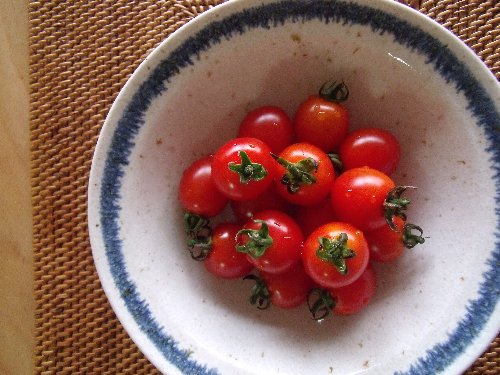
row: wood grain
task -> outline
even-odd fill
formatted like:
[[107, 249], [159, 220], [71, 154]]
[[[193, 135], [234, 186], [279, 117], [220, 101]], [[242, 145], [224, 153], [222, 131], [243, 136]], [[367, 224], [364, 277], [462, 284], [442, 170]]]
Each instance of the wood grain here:
[[1, 255], [0, 274], [0, 374], [29, 374], [33, 372], [34, 322], [32, 237], [29, 137], [29, 77], [28, 48], [28, 0], [1, 0], [0, 5], [0, 89], [0, 247]]

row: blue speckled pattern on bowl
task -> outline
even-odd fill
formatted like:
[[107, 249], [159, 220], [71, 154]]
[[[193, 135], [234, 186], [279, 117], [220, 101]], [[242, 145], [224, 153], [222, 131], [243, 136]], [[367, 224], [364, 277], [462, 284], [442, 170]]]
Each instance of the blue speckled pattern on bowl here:
[[425, 355], [397, 374], [431, 374], [444, 370], [460, 356], [480, 333], [496, 307], [499, 297], [500, 273], [499, 269], [500, 259], [500, 116], [495, 107], [495, 103], [467, 66], [460, 61], [449, 48], [421, 29], [393, 15], [367, 6], [339, 1], [285, 1], [255, 6], [209, 24], [195, 35], [186, 40], [150, 72], [149, 76], [137, 89], [124, 111], [112, 136], [103, 173], [100, 194], [100, 220], [106, 255], [111, 268], [110, 272], [128, 310], [141, 330], [170, 363], [186, 374], [217, 374], [218, 370], [191, 359], [189, 350], [180, 346], [167, 330], [160, 326], [136, 288], [134, 281], [130, 277], [122, 254], [122, 239], [119, 234], [120, 201], [122, 181], [136, 137], [145, 123], [145, 114], [155, 97], [168, 90], [170, 80], [193, 63], [202, 52], [208, 50], [224, 40], [256, 28], [272, 29], [288, 22], [301, 23], [317, 20], [326, 23], [356, 24], [369, 26], [375, 33], [390, 34], [397, 43], [426, 57], [428, 63], [448, 82], [455, 85], [457, 91], [466, 98], [469, 109], [479, 126], [483, 128], [489, 144], [487, 151], [494, 169], [496, 192], [496, 243], [491, 243], [491, 256], [487, 261], [489, 269], [484, 273], [478, 298], [470, 301], [467, 307], [468, 313], [462, 317], [447, 339], [428, 349]]

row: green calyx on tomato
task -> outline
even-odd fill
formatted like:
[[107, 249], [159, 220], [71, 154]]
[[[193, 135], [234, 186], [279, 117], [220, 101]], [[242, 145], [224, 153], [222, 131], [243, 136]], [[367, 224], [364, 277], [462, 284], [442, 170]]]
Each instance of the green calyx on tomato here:
[[349, 94], [349, 90], [347, 86], [344, 82], [338, 83], [335, 81], [329, 81], [324, 83], [321, 87], [319, 91], [319, 96], [324, 99], [331, 102], [340, 103], [348, 99]]
[[249, 300], [252, 305], [256, 305], [258, 309], [264, 310], [270, 307], [271, 301], [271, 295], [267, 286], [265, 282], [260, 278], [252, 274], [243, 277], [244, 280], [254, 280], [255, 282], [254, 286], [252, 287], [250, 296]]
[[346, 233], [340, 233], [335, 239], [331, 239], [327, 237], [321, 237], [317, 239], [320, 245], [316, 251], [316, 256], [321, 259], [334, 265], [338, 272], [344, 275], [348, 272], [346, 260], [355, 256], [355, 252], [348, 247], [347, 244], [348, 237]]
[[241, 160], [240, 164], [233, 162], [228, 163], [228, 168], [232, 171], [238, 174], [240, 178], [240, 182], [243, 184], [247, 184], [251, 181], [259, 181], [263, 179], [267, 176], [268, 172], [261, 164], [257, 163], [253, 163], [248, 156], [246, 152], [242, 151], [239, 151], [238, 154]]
[[[409, 249], [413, 248], [418, 244], [422, 244], [426, 241], [423, 235], [423, 231], [420, 226], [406, 222], [407, 217], [404, 211], [407, 209], [411, 201], [407, 198], [401, 195], [409, 188], [417, 188], [413, 186], [397, 186], [390, 190], [383, 204], [385, 219], [391, 230], [402, 233], [402, 242], [405, 247]], [[393, 218], [398, 217], [405, 222], [402, 228], [398, 228]]]
[[327, 154], [330, 160], [331, 161], [335, 171], [339, 176], [342, 171], [343, 171], [344, 167], [341, 159], [340, 158], [339, 154], [333, 153], [329, 153]]
[[[402, 236], [402, 242], [406, 248], [410, 249], [418, 244], [422, 244], [425, 242], [425, 238], [423, 236], [423, 232], [422, 228], [414, 224], [409, 223], [405, 223], [403, 227]], [[415, 234], [413, 231], [419, 232]]]
[[212, 230], [209, 225], [209, 220], [203, 216], [187, 212], [184, 216], [184, 222], [185, 232], [187, 236], [187, 243], [190, 254], [193, 259], [199, 261], [206, 259], [212, 247]]
[[312, 288], [307, 297], [307, 301], [308, 307], [313, 319], [318, 321], [327, 317], [335, 306], [335, 301], [332, 297], [330, 293], [326, 290], [319, 288]]
[[409, 188], [417, 188], [413, 186], [396, 186], [389, 191], [385, 200], [383, 204], [384, 214], [385, 219], [387, 223], [392, 230], [397, 232], [399, 230], [394, 222], [394, 217], [400, 217], [404, 221], [406, 221], [406, 215], [404, 211], [407, 210], [409, 203], [410, 205], [411, 200], [401, 195]]
[[269, 247], [273, 244], [273, 240], [269, 233], [269, 229], [267, 223], [262, 220], [253, 220], [257, 223], [261, 223], [261, 227], [258, 229], [242, 229], [236, 234], [238, 239], [241, 235], [245, 235], [248, 237], [248, 241], [243, 245], [238, 243], [236, 246], [236, 250], [240, 252], [249, 254], [252, 258], [258, 258], [262, 256]]
[[305, 158], [297, 162], [293, 163], [272, 153], [271, 156], [287, 170], [281, 179], [281, 183], [287, 186], [288, 192], [292, 194], [296, 193], [302, 185], [310, 185], [315, 183], [316, 179], [312, 173], [317, 171], [319, 166], [317, 161], [310, 157]]

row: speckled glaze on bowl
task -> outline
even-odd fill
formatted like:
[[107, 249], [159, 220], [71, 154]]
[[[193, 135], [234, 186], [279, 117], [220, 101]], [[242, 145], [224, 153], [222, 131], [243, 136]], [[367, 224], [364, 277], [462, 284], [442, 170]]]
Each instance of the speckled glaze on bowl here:
[[[360, 0], [349, 2], [333, 0], [303, 1], [251, 1], [235, 0], [209, 10], [173, 34], [144, 61], [124, 87], [111, 110], [99, 138], [92, 166], [89, 191], [89, 228], [94, 258], [103, 286], [116, 314], [134, 341], [158, 369], [167, 374], [432, 374], [436, 373], [459, 374], [479, 356], [500, 329], [499, 297], [500, 225], [500, 89], [497, 80], [465, 45], [442, 27], [417, 12], [391, 1]], [[395, 182], [414, 185], [412, 219], [424, 227], [428, 240], [392, 265], [378, 266], [379, 286], [375, 299], [365, 311], [355, 316], [329, 319], [320, 323], [311, 320], [305, 308], [285, 312], [276, 308], [262, 312], [247, 303], [249, 284], [241, 280], [230, 282], [214, 278], [185, 252], [181, 207], [177, 201], [177, 187], [182, 170], [195, 159], [212, 151], [233, 135], [247, 110], [269, 103], [283, 107], [291, 116], [300, 102], [331, 77], [342, 78], [350, 87], [351, 129], [372, 124], [392, 130], [401, 141], [403, 153]]]

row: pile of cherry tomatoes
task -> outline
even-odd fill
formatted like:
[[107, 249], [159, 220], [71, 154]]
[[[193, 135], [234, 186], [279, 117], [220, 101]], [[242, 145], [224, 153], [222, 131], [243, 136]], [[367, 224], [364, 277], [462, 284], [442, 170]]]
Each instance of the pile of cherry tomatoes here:
[[[353, 314], [364, 308], [372, 298], [376, 289], [376, 275], [370, 261], [390, 262], [400, 257], [404, 250], [424, 242], [422, 228], [407, 221], [406, 209], [411, 201], [402, 194], [411, 186], [397, 186], [390, 177], [398, 165], [400, 157], [400, 147], [396, 138], [386, 130], [372, 127], [349, 131], [349, 112], [343, 104], [349, 93], [344, 82], [325, 84], [317, 95], [312, 95], [300, 104], [292, 121], [282, 109], [274, 106], [261, 107], [249, 112], [240, 125], [237, 137], [228, 141], [212, 154], [195, 161], [184, 172], [179, 185], [179, 200], [186, 211], [185, 222], [188, 247], [193, 258], [202, 261], [209, 272], [226, 279], [243, 278], [254, 281], [249, 300], [262, 309], [273, 305], [283, 308], [292, 308], [307, 302], [314, 319], [322, 319], [332, 311], [338, 314]], [[220, 223], [213, 228], [209, 220], [220, 214], [229, 205], [234, 215], [234, 221]]]

